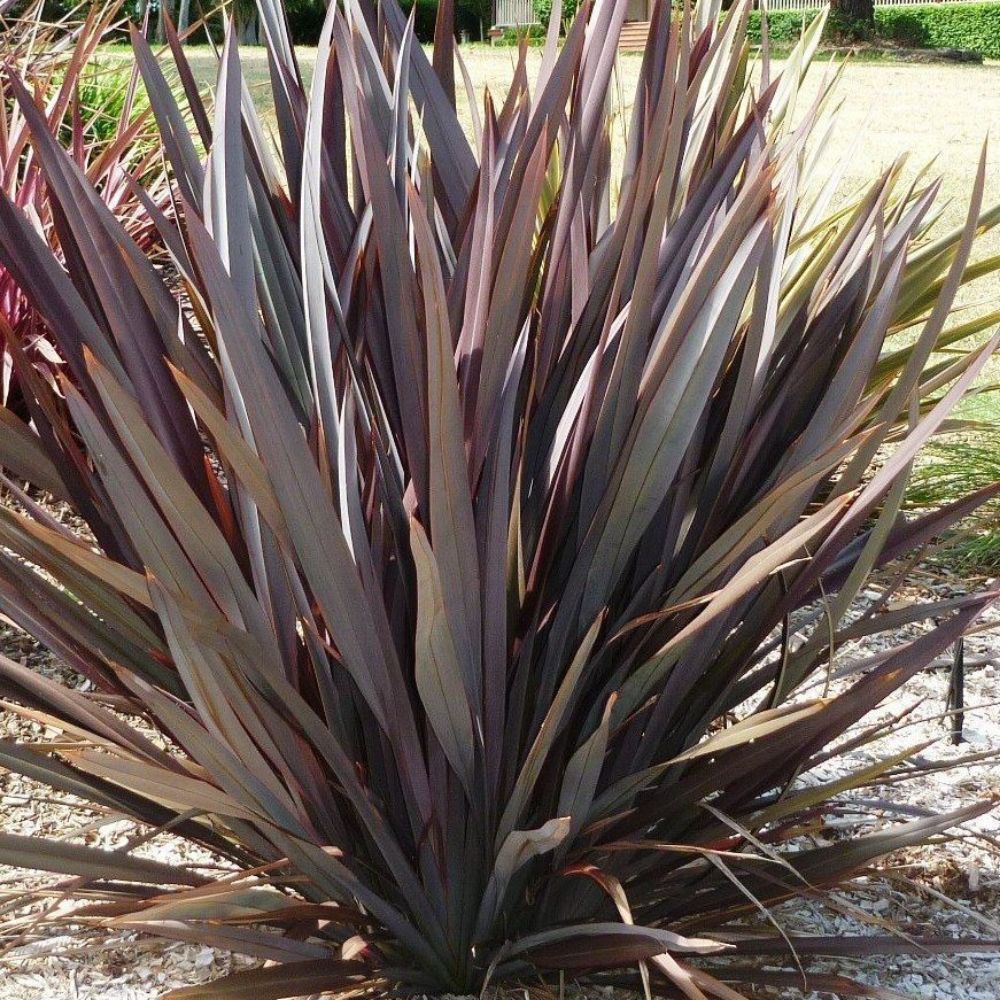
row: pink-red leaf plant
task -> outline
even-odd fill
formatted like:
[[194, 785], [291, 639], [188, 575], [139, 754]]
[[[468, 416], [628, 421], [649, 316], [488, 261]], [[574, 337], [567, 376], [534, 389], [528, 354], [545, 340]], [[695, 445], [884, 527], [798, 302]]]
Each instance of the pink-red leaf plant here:
[[[95, 5], [73, 12], [58, 22], [47, 22], [40, 2], [15, 15], [0, 16], [0, 59], [8, 76], [0, 79], [0, 189], [22, 210], [38, 234], [58, 253], [60, 218], [56, 204], [49, 198], [43, 172], [32, 149], [29, 126], [8, 80], [11, 73], [24, 81], [52, 129], [110, 209], [146, 254], [153, 254], [158, 246], [158, 234], [133, 187], [134, 178], [142, 178], [148, 195], [163, 206], [162, 161], [148, 108], [141, 107], [139, 74], [122, 63], [119, 73], [112, 71], [113, 55], [102, 68], [99, 64], [99, 47], [119, 25], [120, 5]], [[52, 382], [64, 361], [40, 311], [33, 307], [8, 269], [0, 265], [0, 328], [3, 332], [0, 381], [0, 402], [24, 415], [27, 405], [21, 391], [19, 364], [28, 364]]]

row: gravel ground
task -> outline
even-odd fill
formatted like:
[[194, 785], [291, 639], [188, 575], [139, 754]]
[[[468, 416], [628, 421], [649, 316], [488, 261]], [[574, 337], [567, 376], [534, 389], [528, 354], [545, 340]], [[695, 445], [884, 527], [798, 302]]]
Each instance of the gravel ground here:
[[[889, 858], [876, 875], [835, 896], [833, 905], [791, 903], [773, 910], [773, 918], [790, 932], [858, 934], [880, 933], [879, 921], [890, 920], [914, 934], [1000, 939], [1000, 822], [996, 811], [975, 821], [955, 840]], [[0, 1000], [152, 1000], [171, 987], [203, 982], [252, 963], [245, 959], [198, 946], [140, 939], [133, 934], [93, 930], [45, 935], [32, 926], [28, 915], [21, 941], [8, 941], [0, 959]], [[845, 753], [808, 780], [828, 779], [930, 739], [938, 739], [912, 762], [955, 760], [1000, 747], [1000, 620], [1000, 607], [986, 620], [987, 629], [967, 639], [966, 715], [963, 744], [953, 745], [943, 718], [951, 671], [946, 663], [920, 674], [864, 724], [888, 718], [914, 707], [905, 726], [878, 742]], [[997, 1000], [1000, 976], [999, 952], [959, 957], [938, 954], [873, 959], [866, 964], [839, 960], [831, 968], [920, 1000]], [[137, 832], [130, 822], [89, 810], [16, 774], [0, 774], [0, 826], [5, 832], [44, 836], [70, 836], [111, 850], [126, 847]], [[993, 760], [971, 762], [946, 773], [933, 772], [856, 797], [857, 812], [839, 821], [875, 826], [878, 821], [870, 801], [876, 797], [928, 811], [948, 811], [1000, 792], [1000, 772]], [[31, 875], [0, 866], [0, 913], [26, 889], [46, 885], [52, 890], [46, 905], [58, 907], [60, 878]], [[0, 648], [9, 656], [47, 673], [60, 673], [60, 668], [45, 652], [12, 628], [0, 626]], [[919, 631], [912, 628], [843, 648], [833, 668], [833, 689], [847, 681], [836, 677], [853, 663]], [[140, 846], [137, 853], [194, 864], [212, 864], [200, 849], [167, 835]], [[38, 725], [0, 707], [0, 736], [28, 739], [41, 735]], [[920, 593], [955, 594], [961, 582], [929, 574], [917, 582]]]
[[[888, 920], [915, 935], [1000, 939], [1000, 813], [997, 809], [970, 823], [949, 842], [907, 851], [887, 859], [876, 876], [859, 882], [855, 891], [835, 894], [841, 911], [792, 903], [776, 909], [773, 915], [788, 932], [861, 935], [884, 932], [871, 921]], [[814, 774], [827, 780], [928, 740], [938, 740], [911, 761], [916, 764], [926, 761], [955, 761], [1000, 748], [1000, 610], [994, 606], [983, 619], [987, 629], [966, 639], [965, 718], [961, 743], [954, 746], [949, 735], [951, 720], [939, 718], [946, 707], [952, 666], [947, 662], [916, 676], [856, 729], [890, 718], [917, 704], [906, 725], [876, 743], [843, 754]], [[1000, 995], [1000, 951], [996, 952], [962, 956], [926, 955], [883, 957], [854, 965], [846, 959], [827, 966], [871, 984], [895, 989], [905, 996], [927, 1000], [996, 1000]], [[1000, 792], [1000, 765], [991, 757], [941, 772], [924, 773], [911, 780], [857, 793], [858, 813], [843, 817], [843, 822], [875, 827], [878, 819], [868, 811], [874, 797], [932, 812], [952, 811]], [[917, 626], [843, 648], [836, 669], [915, 635], [921, 630]], [[958, 581], [931, 578], [926, 588], [941, 596], [960, 592]]]
[[[26, 915], [23, 931], [24, 943], [5, 940], [0, 955], [0, 1000], [152, 1000], [170, 988], [204, 982], [254, 962], [194, 945], [166, 943], [127, 933], [73, 928], [71, 933], [39, 934], [29, 922], [37, 907]], [[126, 848], [138, 832], [134, 823], [84, 807], [80, 801], [16, 774], [0, 772], [0, 831], [27, 836], [65, 837], [109, 850]], [[48, 675], [87, 687], [26, 636], [11, 627], [0, 625], [0, 652]], [[47, 885], [53, 890], [45, 906], [59, 906], [62, 877], [32, 874], [0, 865], [0, 913], [25, 890]], [[198, 847], [176, 837], [161, 836], [137, 849], [136, 854], [165, 861], [212, 865], [212, 858]], [[0, 707], [0, 737], [29, 741], [42, 735], [42, 727]]]

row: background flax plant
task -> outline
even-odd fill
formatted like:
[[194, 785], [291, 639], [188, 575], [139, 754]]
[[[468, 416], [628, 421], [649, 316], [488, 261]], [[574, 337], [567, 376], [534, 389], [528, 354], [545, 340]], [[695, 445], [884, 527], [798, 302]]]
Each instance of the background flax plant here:
[[[26, 215], [40, 236], [59, 253], [57, 207], [49, 197], [40, 165], [31, 147], [30, 130], [9, 83], [10, 74], [22, 75], [53, 131], [123, 226], [147, 255], [154, 254], [159, 244], [156, 229], [131, 185], [134, 177], [142, 180], [148, 196], [163, 206], [165, 194], [162, 161], [148, 104], [144, 101], [138, 73], [125, 70], [113, 73], [99, 65], [98, 50], [119, 16], [119, 7], [94, 5], [87, 10], [52, 23], [44, 20], [43, 3], [31, 4], [19, 17], [0, 22], [0, 57], [8, 75], [0, 80], [0, 188]], [[0, 397], [5, 407], [25, 417], [28, 408], [21, 392], [17, 358], [51, 381], [64, 360], [39, 311], [32, 306], [9, 271], [0, 264], [0, 363], [2, 367]]]
[[[891, 167], [845, 205], [805, 182], [832, 114], [828, 88], [813, 107], [795, 108], [799, 84], [823, 27], [817, 18], [779, 76], [766, 58], [753, 83], [745, 31], [749, 7], [655, 8], [619, 176], [612, 176], [609, 92], [625, 4], [585, 0], [563, 43], [549, 36], [537, 80], [528, 81], [523, 50], [506, 101], [475, 108], [471, 141], [454, 109], [465, 78], [444, 1], [430, 59], [394, 0], [331, 2], [310, 87], [304, 85], [279, 4], [261, 0], [278, 134], [272, 146], [246, 93], [232, 31], [222, 53], [214, 109], [205, 105], [171, 30], [180, 104], [141, 34], [132, 40], [170, 171], [170, 214], [134, 185], [171, 263], [157, 267], [58, 138], [38, 96], [11, 70], [4, 81], [24, 119], [55, 226], [47, 241], [8, 191], [0, 200], [0, 261], [47, 327], [62, 361], [58, 379], [42, 378], [8, 336], [27, 407], [0, 437], [0, 462], [28, 488], [0, 516], [0, 610], [94, 683], [88, 695], [0, 659], [0, 691], [59, 734], [55, 743], [0, 744], [0, 765], [204, 845], [233, 870], [199, 870], [59, 841], [0, 835], [0, 861], [81, 877], [73, 922], [101, 922], [247, 952], [276, 964], [172, 995], [176, 998], [477, 991], [491, 984], [572, 977], [698, 999], [786, 983], [785, 962], [805, 988], [888, 995], [809, 968], [815, 957], [941, 945], [890, 936], [790, 939], [771, 924], [745, 920], [777, 902], [840, 885], [885, 853], [926, 840], [991, 807], [990, 802], [814, 847], [802, 838], [839, 794], [903, 772], [902, 754], [835, 781], [796, 782], [840, 747], [841, 735], [972, 626], [995, 592], [847, 615], [868, 575], [902, 559], [1000, 492], [995, 483], [910, 519], [899, 513], [910, 467], [920, 447], [941, 430], [997, 346], [990, 315], [955, 326], [948, 318], [970, 268], [976, 235], [999, 218], [982, 207], [983, 160], [960, 231], [935, 231], [936, 181]], [[844, 641], [926, 621], [920, 637], [874, 656], [826, 698], [799, 695]], [[48, 513], [61, 503], [88, 526], [84, 539]]]

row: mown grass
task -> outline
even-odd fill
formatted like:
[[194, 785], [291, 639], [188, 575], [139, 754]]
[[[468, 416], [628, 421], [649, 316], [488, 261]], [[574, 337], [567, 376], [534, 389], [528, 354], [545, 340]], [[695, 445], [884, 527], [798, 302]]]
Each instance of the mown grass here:
[[[942, 176], [944, 199], [956, 202], [945, 209], [945, 221], [961, 222], [961, 206], [972, 182], [976, 160], [988, 130], [1000, 121], [1000, 65], [973, 66], [849, 61], [837, 89], [841, 102], [838, 126], [828, 146], [831, 164], [841, 157], [849, 157], [842, 185], [846, 192], [871, 177], [873, 169], [890, 164], [898, 155], [907, 154], [912, 169], [933, 160], [933, 172]], [[462, 50], [480, 102], [487, 88], [500, 102], [508, 88], [516, 58], [515, 48], [471, 45]], [[269, 113], [267, 64], [262, 48], [245, 48], [241, 54], [245, 77], [262, 113]], [[216, 71], [214, 54], [208, 47], [191, 47], [188, 54], [197, 79], [207, 87], [213, 86]], [[621, 93], [627, 104], [638, 74], [640, 58], [637, 54], [622, 54], [618, 67]], [[817, 93], [827, 75], [836, 69], [834, 63], [825, 62], [815, 65], [805, 81], [800, 109]], [[1000, 202], [1000, 145], [994, 143], [990, 151], [986, 202]], [[305, 75], [310, 75], [314, 59], [314, 49], [297, 49]], [[529, 51], [529, 73], [537, 67], [541, 52], [536, 48]], [[984, 241], [983, 250], [1000, 251], [1000, 236]], [[107, 50], [125, 57], [127, 50], [116, 46]], [[465, 123], [472, 124], [467, 108], [462, 109]], [[1000, 296], [1000, 285], [992, 292]]]

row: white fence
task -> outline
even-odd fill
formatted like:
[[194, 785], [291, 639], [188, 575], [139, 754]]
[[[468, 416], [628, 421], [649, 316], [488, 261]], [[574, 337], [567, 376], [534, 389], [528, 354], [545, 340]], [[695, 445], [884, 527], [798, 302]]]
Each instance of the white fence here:
[[761, 0], [754, 0], [753, 5], [755, 9], [767, 8], [765, 9], [770, 12], [787, 11], [813, 10], [828, 6], [828, 3], [818, 2], [815, 0], [766, 0], [766, 3]]
[[[767, 10], [774, 12], [779, 11], [795, 11], [820, 9], [829, 5], [829, 0], [776, 0], [754, 0], [753, 6], [756, 10], [766, 6]], [[875, 0], [874, 7], [909, 6], [918, 6], [941, 3], [954, 4], [981, 2], [983, 0]]]
[[498, 27], [521, 27], [537, 23], [533, 0], [495, 0], [494, 7], [494, 25]]

